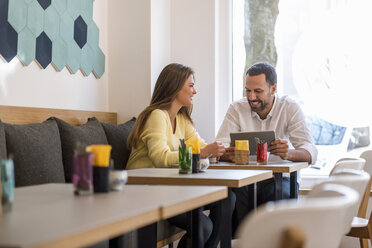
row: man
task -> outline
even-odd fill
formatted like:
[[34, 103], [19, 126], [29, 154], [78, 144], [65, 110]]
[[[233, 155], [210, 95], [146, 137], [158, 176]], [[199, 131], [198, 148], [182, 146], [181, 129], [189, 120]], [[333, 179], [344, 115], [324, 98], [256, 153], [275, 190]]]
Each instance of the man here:
[[[268, 145], [268, 149], [270, 153], [269, 160], [273, 160], [278, 159], [294, 161], [304, 161], [310, 164], [315, 164], [317, 157], [317, 150], [313, 142], [309, 128], [306, 126], [305, 117], [299, 105], [295, 102], [285, 96], [280, 98], [275, 94], [277, 85], [277, 77], [275, 69], [270, 65], [263, 62], [259, 62], [250, 67], [246, 74], [246, 97], [235, 102], [230, 105], [217, 135], [216, 140], [230, 141], [230, 133], [234, 132], [274, 130], [277, 138]], [[257, 184], [257, 203], [258, 205], [274, 199], [274, 179], [269, 179]], [[236, 216], [240, 222], [250, 210], [248, 207], [248, 192], [246, 187], [236, 190], [237, 201], [236, 202]], [[228, 147], [220, 160], [234, 162], [234, 147]], [[289, 177], [283, 177], [283, 198], [289, 198]]]

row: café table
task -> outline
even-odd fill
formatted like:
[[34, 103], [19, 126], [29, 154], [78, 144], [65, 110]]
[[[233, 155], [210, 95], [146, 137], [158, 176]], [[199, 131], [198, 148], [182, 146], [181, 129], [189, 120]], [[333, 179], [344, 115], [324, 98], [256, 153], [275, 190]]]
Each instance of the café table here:
[[113, 239], [129, 231], [145, 228], [144, 234], [150, 234], [138, 247], [156, 247], [156, 222], [161, 219], [168, 218], [181, 212], [188, 211], [227, 197], [227, 187], [171, 186], [126, 185], [122, 191], [82, 196], [74, 196], [72, 184], [43, 184], [45, 185], [29, 186], [15, 189], [15, 199], [11, 210], [0, 215], [0, 247], [80, 247], [90, 245], [104, 240]]
[[[128, 170], [128, 184], [166, 185], [200, 185], [209, 186], [227, 186], [232, 188], [237, 187], [237, 188], [249, 185], [251, 186], [260, 181], [272, 178], [272, 171], [268, 170], [208, 170], [204, 173], [184, 174], [179, 174], [178, 169], [168, 168], [145, 168], [141, 169]], [[230, 200], [228, 198], [221, 201], [219, 205], [219, 212], [221, 215], [221, 224], [217, 226], [221, 229], [219, 231], [221, 239], [221, 247], [231, 247], [231, 216], [228, 214], [224, 214], [221, 212], [230, 213]], [[252, 202], [256, 202], [254, 195], [254, 188], [250, 186], [250, 195], [253, 197]], [[202, 209], [197, 209], [192, 212], [200, 212]]]
[[279, 200], [283, 199], [282, 183], [283, 181], [283, 173], [290, 173], [290, 198], [298, 198], [298, 189], [296, 184], [297, 180], [297, 175], [299, 170], [308, 167], [308, 162], [293, 162], [289, 161], [271, 162], [270, 161], [265, 165], [259, 165], [255, 162], [251, 162], [247, 165], [237, 165], [231, 162], [219, 162], [215, 164], [210, 164], [209, 169], [216, 169], [221, 170], [225, 169], [232, 170], [270, 170], [273, 172], [275, 183], [275, 199]]

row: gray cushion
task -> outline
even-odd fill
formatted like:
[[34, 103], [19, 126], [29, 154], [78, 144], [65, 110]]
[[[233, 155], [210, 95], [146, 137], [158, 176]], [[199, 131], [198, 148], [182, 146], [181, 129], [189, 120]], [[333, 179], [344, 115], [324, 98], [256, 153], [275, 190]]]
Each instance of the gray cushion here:
[[4, 126], [2, 122], [1, 121], [0, 119], [0, 159], [6, 159], [7, 155], [6, 148], [6, 142]]
[[60, 134], [62, 147], [63, 163], [65, 175], [66, 182], [71, 182], [72, 165], [73, 161], [74, 148], [78, 142], [84, 145], [99, 144], [108, 144], [105, 133], [99, 121], [95, 118], [91, 118], [86, 124], [79, 126], [74, 126], [60, 119], [53, 117], [49, 119], [55, 119], [58, 125], [59, 130]]
[[64, 183], [65, 181], [63, 168], [61, 143], [57, 123], [53, 120], [47, 120], [42, 123], [29, 124], [25, 125], [17, 125], [4, 123], [6, 138], [7, 152], [12, 155], [14, 160], [15, 180], [15, 187], [47, 183]]
[[126, 146], [126, 142], [135, 122], [136, 118], [133, 117], [130, 121], [117, 125], [106, 123], [101, 123], [104, 129], [108, 143], [112, 146], [111, 157], [114, 161], [114, 165], [115, 169], [119, 169], [122, 170], [126, 168], [126, 165], [130, 155], [130, 150]]

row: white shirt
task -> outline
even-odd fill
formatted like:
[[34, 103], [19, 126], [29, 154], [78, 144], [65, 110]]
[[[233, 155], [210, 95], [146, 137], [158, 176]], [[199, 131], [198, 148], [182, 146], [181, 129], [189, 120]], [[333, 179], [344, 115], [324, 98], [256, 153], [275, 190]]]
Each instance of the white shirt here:
[[[229, 107], [222, 124], [217, 135], [216, 140], [220, 140], [225, 144], [230, 142], [230, 132], [263, 131], [274, 130], [277, 138], [285, 139], [289, 141], [290, 148], [302, 148], [306, 150], [311, 154], [312, 164], [316, 163], [317, 155], [317, 149], [314, 144], [309, 128], [307, 127], [305, 117], [299, 105], [293, 100], [286, 96], [282, 97], [275, 95], [275, 99], [272, 108], [265, 119], [263, 121], [256, 112], [252, 111], [246, 97], [232, 103]], [[268, 160], [272, 160], [270, 156]]]

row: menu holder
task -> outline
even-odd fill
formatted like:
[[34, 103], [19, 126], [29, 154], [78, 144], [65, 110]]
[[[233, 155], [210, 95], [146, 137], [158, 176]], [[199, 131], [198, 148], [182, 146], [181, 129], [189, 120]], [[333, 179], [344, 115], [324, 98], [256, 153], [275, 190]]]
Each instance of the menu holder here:
[[248, 165], [249, 163], [249, 141], [247, 140], [236, 140], [235, 143], [235, 163], [239, 165]]
[[101, 145], [91, 145], [86, 148], [87, 153], [88, 152], [92, 152], [94, 154], [93, 171], [93, 177], [94, 193], [106, 193], [110, 191], [109, 176], [110, 172], [109, 167], [110, 156], [112, 147], [111, 145], [99, 144]]

